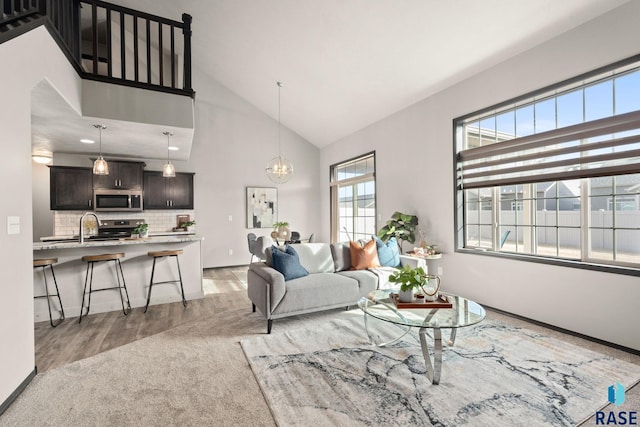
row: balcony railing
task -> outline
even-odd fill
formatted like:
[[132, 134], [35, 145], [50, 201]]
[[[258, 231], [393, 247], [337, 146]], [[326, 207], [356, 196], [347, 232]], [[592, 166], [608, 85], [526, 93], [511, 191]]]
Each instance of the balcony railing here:
[[2, 0], [3, 12], [0, 16], [0, 42], [9, 39], [8, 34], [22, 28], [23, 32], [37, 25], [45, 24], [82, 78], [185, 95], [194, 96], [191, 78], [191, 15], [182, 14], [182, 22], [171, 20], [98, 0]]

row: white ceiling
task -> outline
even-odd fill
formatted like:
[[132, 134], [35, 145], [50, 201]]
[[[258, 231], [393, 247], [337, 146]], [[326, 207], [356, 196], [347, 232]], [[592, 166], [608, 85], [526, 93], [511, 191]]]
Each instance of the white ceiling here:
[[[277, 120], [278, 92], [276, 81], [282, 81], [281, 122], [317, 147], [323, 147], [449, 86], [573, 28], [625, 3], [630, 0], [448, 0], [189, 0], [110, 0], [115, 3], [180, 21], [183, 12], [193, 16], [193, 67], [209, 76]], [[199, 81], [195, 79], [194, 88], [197, 94]]]

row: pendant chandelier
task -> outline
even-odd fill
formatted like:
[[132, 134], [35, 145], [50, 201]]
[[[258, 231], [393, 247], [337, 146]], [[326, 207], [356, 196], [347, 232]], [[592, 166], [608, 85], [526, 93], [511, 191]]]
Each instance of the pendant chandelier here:
[[288, 181], [292, 175], [294, 171], [292, 163], [281, 155], [281, 143], [280, 102], [280, 90], [282, 86], [282, 82], [277, 82], [278, 90], [278, 156], [272, 159], [268, 164], [265, 170], [267, 175], [272, 182], [279, 184], [284, 183]]
[[171, 163], [170, 158], [170, 137], [173, 136], [173, 132], [166, 131], [162, 134], [167, 136], [167, 163], [164, 165], [163, 170], [163, 177], [175, 177], [176, 175], [175, 168], [173, 164]]
[[92, 125], [99, 130], [99, 157], [94, 161], [93, 170], [93, 174], [98, 175], [109, 175], [109, 170], [108, 165], [106, 161], [102, 156], [101, 143], [101, 138], [102, 130], [106, 129], [106, 126], [99, 124]]

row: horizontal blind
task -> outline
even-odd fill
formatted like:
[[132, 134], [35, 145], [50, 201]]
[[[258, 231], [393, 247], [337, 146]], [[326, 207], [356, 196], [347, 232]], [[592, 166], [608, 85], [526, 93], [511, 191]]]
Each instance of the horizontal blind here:
[[458, 153], [457, 185], [459, 189], [468, 189], [558, 180], [640, 173], [640, 111], [627, 113], [549, 131], [537, 134], [464, 150]]

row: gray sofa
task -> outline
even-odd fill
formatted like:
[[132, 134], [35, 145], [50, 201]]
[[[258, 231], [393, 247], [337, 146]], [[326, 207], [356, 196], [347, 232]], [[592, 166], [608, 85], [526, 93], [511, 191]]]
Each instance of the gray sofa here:
[[[272, 321], [275, 319], [329, 309], [346, 308], [357, 303], [359, 299], [375, 289], [389, 288], [388, 277], [395, 269], [388, 267], [370, 270], [350, 270], [351, 264], [349, 246], [348, 242], [331, 244], [325, 243], [301, 243], [292, 245], [299, 257], [301, 265], [309, 272], [307, 276], [285, 281], [283, 275], [271, 266], [271, 248], [266, 248], [266, 262], [257, 262], [250, 264], [248, 272], [248, 295], [255, 313], [256, 307], [267, 319], [267, 333], [271, 333]], [[401, 265], [411, 265], [415, 267], [421, 260], [406, 256], [400, 256]]]

